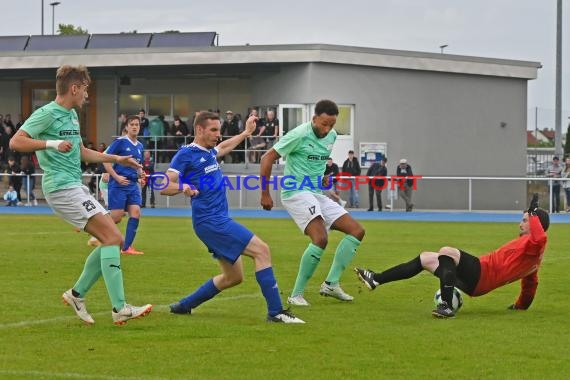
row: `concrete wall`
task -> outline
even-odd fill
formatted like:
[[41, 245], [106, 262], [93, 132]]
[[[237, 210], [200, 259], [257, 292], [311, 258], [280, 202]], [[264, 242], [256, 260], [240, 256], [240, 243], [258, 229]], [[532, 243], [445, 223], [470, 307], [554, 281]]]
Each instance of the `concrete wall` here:
[[20, 81], [0, 81], [0, 114], [5, 115], [10, 113], [14, 126], [19, 120], [19, 115], [21, 112], [21, 85]]
[[[388, 173], [394, 175], [399, 158], [407, 158], [415, 174], [430, 176], [526, 176], [525, 150], [526, 144], [526, 80], [408, 70], [386, 69], [334, 64], [310, 63], [312, 64], [283, 66], [279, 74], [264, 78], [255, 78], [253, 101], [270, 103], [312, 103], [321, 98], [333, 99], [339, 103], [355, 105], [355, 123], [354, 144], [357, 148], [360, 141], [388, 143]], [[414, 194], [417, 207], [426, 208], [449, 206], [444, 208], [465, 208], [465, 192], [438, 182], [420, 183], [418, 192]], [[479, 209], [518, 208], [518, 201], [526, 204], [526, 189], [524, 183], [502, 183], [500, 189], [481, 189]], [[367, 189], [361, 192], [361, 206], [368, 205]]]

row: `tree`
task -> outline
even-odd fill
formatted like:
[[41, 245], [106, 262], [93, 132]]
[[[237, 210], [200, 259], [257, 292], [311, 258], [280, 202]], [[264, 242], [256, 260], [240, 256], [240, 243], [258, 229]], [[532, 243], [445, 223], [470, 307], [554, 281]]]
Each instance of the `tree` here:
[[88, 34], [87, 30], [82, 28], [79, 26], [75, 27], [74, 25], [70, 24], [58, 24], [58, 31], [59, 35], [77, 35]]
[[566, 129], [566, 144], [564, 144], [564, 156], [570, 156], [570, 124], [568, 124], [568, 129]]

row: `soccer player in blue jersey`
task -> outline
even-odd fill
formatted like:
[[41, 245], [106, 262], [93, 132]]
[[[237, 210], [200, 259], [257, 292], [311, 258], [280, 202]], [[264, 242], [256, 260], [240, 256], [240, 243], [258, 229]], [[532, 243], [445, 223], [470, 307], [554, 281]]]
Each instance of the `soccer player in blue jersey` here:
[[242, 133], [217, 144], [221, 137], [221, 123], [218, 115], [211, 112], [199, 112], [194, 122], [195, 138], [193, 143], [181, 147], [171, 161], [167, 174], [169, 183], [160, 193], [164, 195], [173, 195], [182, 193], [192, 198], [192, 221], [195, 232], [219, 263], [222, 273], [208, 280], [192, 293], [179, 301], [170, 305], [171, 312], [177, 314], [190, 314], [192, 310], [224, 290], [237, 285], [243, 281], [243, 265], [241, 256], [245, 255], [254, 259], [256, 279], [266, 300], [268, 312], [267, 320], [271, 322], [292, 323], [305, 323], [283, 307], [274, 273], [272, 267], [270, 250], [268, 245], [246, 228], [229, 217], [224, 178], [217, 159], [229, 153], [255, 130], [257, 118], [253, 115], [248, 118], [245, 129]]
[[[274, 161], [285, 156], [286, 162], [284, 173], [287, 178], [281, 191], [283, 205], [304, 234], [309, 236], [311, 240], [301, 259], [298, 275], [288, 303], [299, 306], [310, 306], [304, 295], [305, 287], [312, 276], [328, 243], [328, 229], [337, 230], [345, 234], [338, 246], [329, 273], [320, 288], [320, 294], [344, 301], [352, 301], [353, 297], [345, 292], [340, 286], [340, 277], [352, 259], [365, 233], [364, 228], [348, 214], [344, 208], [323, 194], [320, 182], [323, 178], [324, 189], [328, 187], [329, 176], [323, 176], [327, 160], [330, 156], [337, 134], [333, 128], [339, 112], [336, 104], [329, 100], [320, 100], [315, 106], [315, 113], [311, 121], [298, 126], [281, 138], [261, 159], [260, 176], [269, 180]], [[274, 204], [267, 186], [262, 188], [261, 205], [266, 210], [271, 210]]]
[[63, 293], [62, 298], [65, 303], [72, 306], [78, 317], [87, 324], [93, 324], [94, 320], [86, 310], [85, 296], [99, 278], [103, 277], [112, 306], [112, 318], [114, 323], [120, 325], [130, 320], [148, 314], [153, 306], [149, 304], [139, 307], [126, 304], [120, 258], [120, 250], [121, 234], [101, 204], [89, 193], [89, 189], [82, 184], [81, 161], [93, 163], [112, 162], [138, 169], [143, 167], [129, 156], [123, 156], [104, 154], [84, 147], [81, 139], [79, 120], [75, 108], [81, 108], [88, 96], [87, 90], [91, 80], [86, 67], [63, 65], [56, 72], [56, 99], [35, 111], [26, 121], [10, 141], [10, 148], [16, 151], [27, 153], [36, 152], [39, 163], [44, 172], [42, 188], [47, 202], [55, 213], [78, 229], [83, 229], [101, 242], [101, 246], [95, 248], [87, 258], [81, 275], [73, 287]]
[[[143, 251], [137, 251], [132, 245], [135, 238], [138, 227], [141, 214], [141, 190], [138, 181], [143, 173], [140, 169], [135, 169], [115, 164], [105, 163], [104, 165], [106, 170], [110, 175], [108, 187], [108, 206], [112, 218], [115, 223], [120, 223], [126, 210], [129, 216], [126, 229], [125, 237], [121, 251], [122, 254], [142, 255]], [[125, 127], [126, 135], [120, 137], [113, 141], [107, 149], [107, 153], [122, 156], [132, 156], [138, 163], [142, 162], [144, 147], [137, 139], [140, 127], [140, 121], [139, 116], [128, 116]]]

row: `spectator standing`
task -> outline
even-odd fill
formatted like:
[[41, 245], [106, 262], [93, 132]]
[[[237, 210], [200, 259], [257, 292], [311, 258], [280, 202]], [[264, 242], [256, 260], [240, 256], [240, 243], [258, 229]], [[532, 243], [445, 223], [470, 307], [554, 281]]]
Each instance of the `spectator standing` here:
[[[239, 128], [238, 120], [235, 118], [234, 114], [231, 110], [227, 110], [225, 114], [226, 118], [223, 122], [221, 129], [222, 139], [227, 140], [240, 133]], [[239, 144], [234, 151], [233, 149], [229, 155], [231, 159], [231, 163], [240, 163], [240, 154], [237, 150], [241, 149]]]
[[155, 171], [155, 163], [154, 159], [151, 155], [151, 151], [145, 150], [143, 156], [142, 167], [143, 165], [143, 171], [145, 175], [142, 179], [142, 208], [146, 208], [147, 190], [151, 191], [150, 192], [150, 204], [151, 208], [155, 208], [155, 195], [152, 186], [149, 186], [149, 178]]
[[[398, 194], [405, 202], [406, 212], [411, 212], [414, 205], [412, 201], [413, 179], [401, 178], [403, 179], [393, 179], [402, 185], [398, 185]], [[412, 167], [408, 163], [407, 159], [402, 158], [399, 162], [396, 172], [396, 177], [406, 177], [413, 176]]]
[[385, 157], [382, 157], [379, 162], [374, 162], [367, 171], [366, 175], [369, 177], [373, 177], [379, 176], [384, 178], [375, 179], [369, 178], [369, 184], [368, 182], [369, 192], [369, 206], [368, 211], [373, 211], [374, 195], [376, 195], [376, 198], [379, 212], [383, 211], [382, 210], [382, 199], [381, 194], [383, 189], [385, 185], [387, 173], [386, 162], [387, 161]]
[[266, 145], [265, 139], [261, 136], [264, 134], [265, 128], [262, 123], [262, 121], [258, 119], [258, 110], [251, 107], [249, 115], [256, 117], [256, 129], [250, 137], [248, 142], [249, 150], [248, 159], [250, 163], [258, 163], [261, 155], [261, 151], [260, 153], [259, 150], [264, 149]]
[[22, 198], [21, 197], [22, 180], [23, 176], [21, 174], [21, 169], [14, 156], [9, 156], [8, 161], [7, 174], [11, 174], [9, 178], [9, 185], [13, 187], [17, 195], [18, 205], [21, 205]]
[[27, 205], [29, 205], [31, 200], [32, 206], [37, 206], [38, 204], [37, 200], [34, 193], [36, 177], [34, 176], [35, 172], [35, 167], [33, 163], [27, 155], [22, 155], [20, 163], [21, 169], [21, 173], [24, 174], [23, 181], [27, 197]]
[[[348, 175], [352, 177], [359, 176], [361, 173], [361, 168], [357, 158], [354, 155], [354, 150], [349, 150], [348, 154], [348, 158], [344, 161], [342, 171], [344, 175]], [[359, 208], [359, 194], [358, 190], [355, 185], [355, 179], [350, 177], [351, 185], [349, 191], [348, 207], [353, 208]]]
[[165, 134], [164, 123], [164, 115], [160, 115], [155, 118], [150, 122], [149, 127], [150, 142], [149, 149], [153, 150], [154, 157], [158, 158], [162, 158], [162, 154], [160, 151], [163, 145], [162, 140]]
[[173, 124], [171, 130], [171, 135], [175, 136], [176, 148], [179, 148], [186, 143], [186, 136], [190, 135], [186, 124], [182, 120], [177, 114], [174, 118]]
[[264, 132], [264, 136], [266, 136], [266, 145], [265, 149], [269, 149], [276, 143], [279, 132], [279, 120], [275, 116], [275, 111], [271, 109], [267, 110], [266, 118], [262, 122], [263, 126], [265, 127]]
[[566, 157], [564, 170], [562, 173], [562, 178], [566, 178], [569, 180], [563, 181], [562, 185], [565, 192], [566, 198], [566, 212], [570, 212], [570, 156]]
[[560, 192], [561, 184], [559, 179], [562, 175], [563, 168], [559, 161], [559, 156], [554, 156], [551, 163], [548, 167], [547, 176], [554, 179], [552, 182], [552, 194], [551, 205], [553, 213], [560, 213]]
[[328, 196], [336, 202], [343, 207], [348, 203], [342, 199], [337, 188], [337, 181], [338, 181], [337, 177], [339, 173], [339, 168], [337, 164], [333, 162], [333, 159], [329, 157], [326, 164], [324, 175], [324, 177], [328, 177], [328, 184], [331, 188], [325, 191], [326, 195]]
[[[140, 129], [138, 135], [139, 136], [145, 137], [149, 136], [149, 120], [150, 119], [146, 118], [146, 113], [144, 109], [140, 109], [138, 115], [140, 122]], [[143, 146], [147, 146], [148, 145], [148, 141], [144, 141]], [[125, 124], [127, 124], [127, 120], [125, 120]]]

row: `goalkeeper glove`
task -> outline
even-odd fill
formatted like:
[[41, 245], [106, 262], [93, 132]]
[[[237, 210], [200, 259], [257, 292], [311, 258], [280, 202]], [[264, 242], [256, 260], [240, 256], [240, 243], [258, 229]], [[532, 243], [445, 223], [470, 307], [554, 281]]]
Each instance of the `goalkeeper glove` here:
[[534, 193], [530, 202], [528, 211], [529, 215], [536, 215], [536, 211], [538, 208], [538, 193]]

